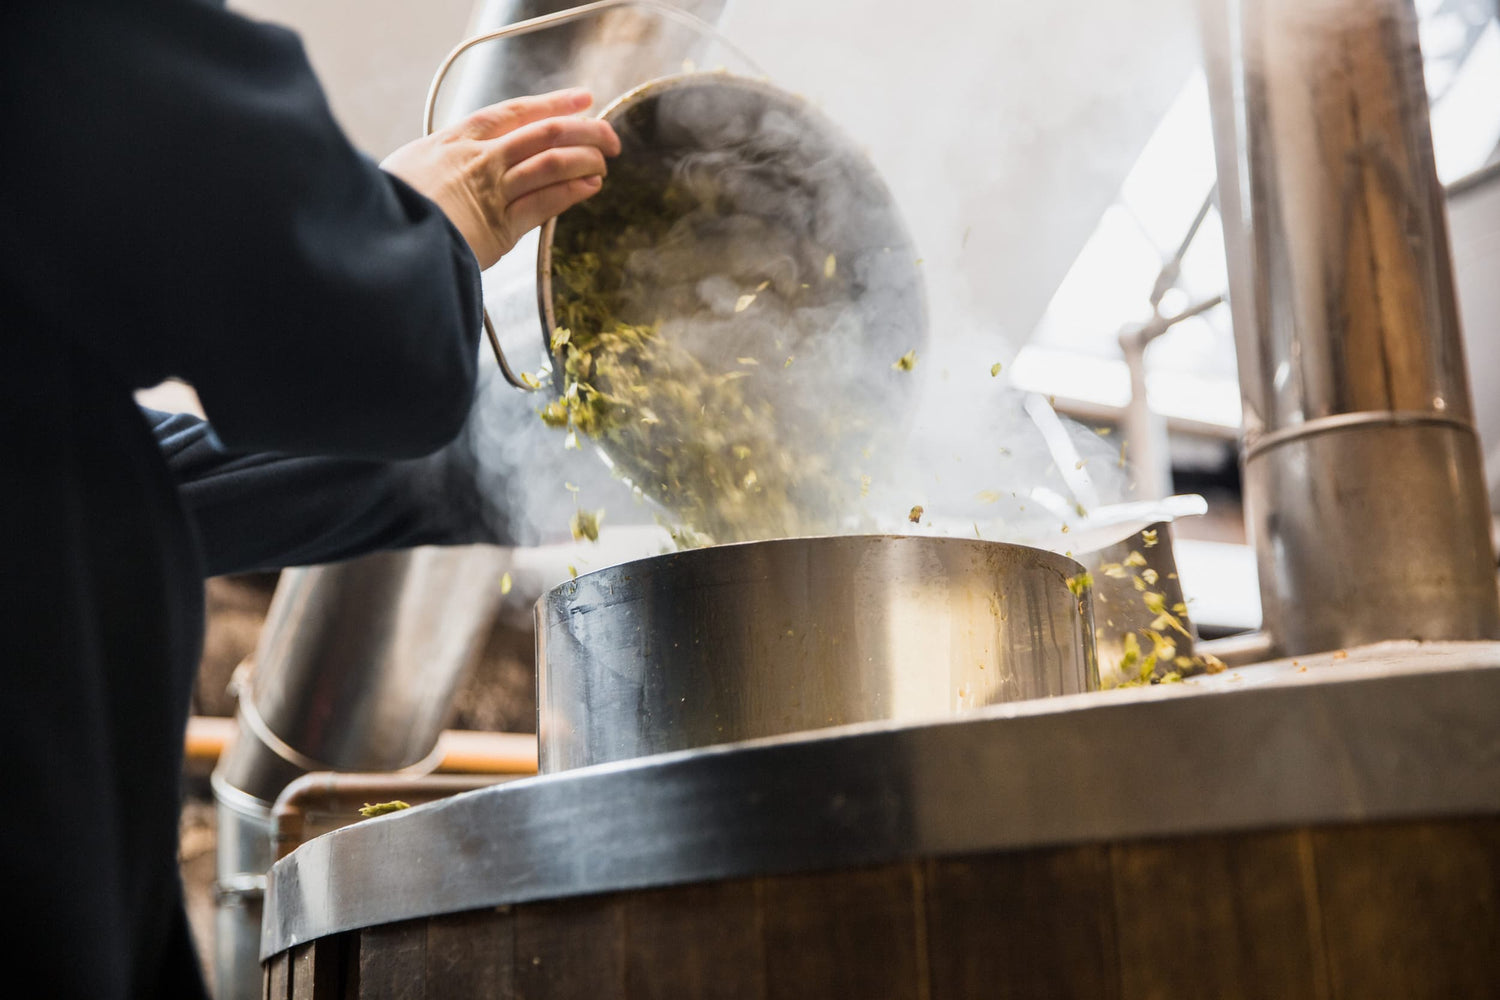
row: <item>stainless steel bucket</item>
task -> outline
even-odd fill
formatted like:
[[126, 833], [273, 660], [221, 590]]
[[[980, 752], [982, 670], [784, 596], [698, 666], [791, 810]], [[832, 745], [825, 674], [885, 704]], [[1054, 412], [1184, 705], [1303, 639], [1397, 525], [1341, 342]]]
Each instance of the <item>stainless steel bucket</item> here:
[[1099, 686], [1089, 596], [1072, 592], [1083, 566], [1059, 554], [1004, 543], [958, 538], [871, 535], [784, 539], [718, 546], [638, 560], [581, 576], [550, 591], [536, 605], [540, 767], [543, 773], [641, 756], [856, 722], [931, 720], [989, 704], [1092, 690]]
[[906, 433], [919, 382], [906, 372], [928, 345], [927, 301], [918, 254], [893, 195], [863, 152], [810, 102], [763, 81], [720, 72], [694, 72], [651, 81], [615, 101], [601, 112], [620, 137], [621, 149], [599, 194], [543, 225], [539, 238], [537, 286], [544, 338], [552, 352], [552, 399], [541, 418], [592, 440], [620, 477], [695, 533], [717, 543], [841, 534], [852, 528], [871, 456], [890, 454]]
[[[842, 365], [819, 373], [832, 384], [846, 371], [859, 369], [869, 354], [883, 370], [907, 350], [925, 348], [929, 334], [925, 285], [915, 243], [892, 193], [864, 151], [810, 101], [765, 81], [720, 71], [696, 71], [651, 80], [612, 101], [599, 113], [618, 133], [623, 149], [611, 166], [612, 174], [630, 174], [632, 185], [661, 186], [694, 174], [716, 181], [721, 219], [751, 219], [764, 224], [760, 237], [793, 243], [797, 251], [819, 246], [813, 261], [779, 260], [782, 267], [804, 266], [788, 283], [818, 281], [828, 252], [839, 270], [838, 293], [823, 305], [842, 305], [856, 322], [818, 331], [819, 337], [849, 336]], [[553, 341], [557, 320], [553, 269], [558, 245], [592, 233], [595, 211], [611, 198], [603, 191], [594, 200], [544, 223], [539, 234], [537, 291], [544, 349], [555, 356], [555, 389], [562, 392], [561, 360]], [[663, 296], [653, 302], [669, 319], [703, 312], [700, 301]], [[811, 352], [811, 345], [790, 340], [779, 347], [780, 356]], [[733, 361], [734, 351], [723, 349], [722, 360]]]

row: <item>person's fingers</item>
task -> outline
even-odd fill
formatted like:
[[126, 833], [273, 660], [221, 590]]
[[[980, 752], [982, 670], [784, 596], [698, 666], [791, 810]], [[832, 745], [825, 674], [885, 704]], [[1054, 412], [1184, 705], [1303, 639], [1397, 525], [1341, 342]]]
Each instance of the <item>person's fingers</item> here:
[[605, 159], [599, 149], [591, 146], [569, 146], [546, 150], [507, 170], [501, 183], [508, 202], [514, 202], [534, 192], [562, 182], [594, 176], [603, 176], [607, 171]]
[[511, 232], [526, 233], [598, 192], [602, 184], [602, 177], [592, 176], [568, 180], [541, 188], [513, 201], [507, 211]]
[[500, 155], [507, 165], [514, 166], [549, 149], [570, 146], [589, 146], [597, 148], [606, 156], [616, 156], [620, 150], [620, 142], [611, 125], [598, 119], [570, 116], [549, 118], [524, 125], [495, 140]]
[[485, 107], [473, 113], [458, 126], [459, 133], [472, 139], [491, 139], [508, 133], [531, 123], [552, 117], [574, 115], [587, 109], [592, 103], [592, 95], [580, 87], [534, 96], [516, 98]]

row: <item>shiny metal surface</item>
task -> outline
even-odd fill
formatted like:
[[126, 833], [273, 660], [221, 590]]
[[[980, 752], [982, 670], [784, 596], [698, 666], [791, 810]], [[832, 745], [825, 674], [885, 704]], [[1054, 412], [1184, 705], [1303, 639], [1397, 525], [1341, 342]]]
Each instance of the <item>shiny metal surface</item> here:
[[1465, 422], [1472, 416], [1453, 288], [1442, 190], [1436, 176], [1415, 17], [1411, 0], [1209, 0], [1204, 4], [1207, 56], [1230, 280], [1249, 444], [1262, 434], [1336, 414], [1367, 411], [1434, 412]]
[[255, 657], [249, 696], [256, 718], [242, 719], [252, 728], [265, 728], [295, 756], [293, 762], [308, 770], [395, 771], [421, 764], [434, 750], [462, 670], [472, 661], [495, 611], [499, 577], [507, 557], [503, 550], [482, 546], [401, 550], [347, 562], [288, 571], [278, 585]]
[[[1246, 501], [1260, 567], [1265, 629], [1281, 651], [1296, 654], [1390, 637], [1492, 638], [1500, 634], [1500, 616], [1488, 517], [1475, 517], [1474, 497], [1484, 490], [1478, 451], [1471, 444], [1473, 415], [1456, 305], [1443, 196], [1434, 164], [1415, 13], [1409, 0], [1205, 0], [1203, 22], [1230, 287], [1245, 417]], [[1403, 541], [1419, 530], [1426, 538], [1421, 547]]]
[[[847, 310], [847, 319], [817, 328], [821, 340], [840, 337], [853, 358], [899, 356], [907, 350], [925, 351], [929, 334], [926, 290], [915, 243], [891, 191], [865, 153], [810, 101], [761, 79], [719, 71], [677, 73], [644, 83], [607, 104], [599, 116], [612, 124], [623, 145], [615, 164], [630, 162], [657, 172], [663, 185], [709, 163], [721, 190], [717, 212], [726, 220], [744, 215], [769, 225], [769, 231], [802, 247], [813, 244], [831, 253], [846, 272], [859, 275], [842, 300], [822, 304]], [[553, 248], [559, 234], [588, 225], [586, 214], [567, 212], [541, 226], [537, 262], [537, 293], [543, 346], [550, 352], [556, 321], [553, 287]], [[819, 404], [826, 410], [827, 398], [854, 399], [870, 377], [868, 368], [842, 355], [839, 364], [818, 366]], [[687, 304], [665, 296], [658, 304], [665, 321], [707, 322], [705, 303], [697, 295]], [[806, 367], [818, 346], [795, 336], [793, 324], [777, 330], [779, 355], [795, 354]], [[557, 393], [565, 391], [562, 357], [553, 358]], [[800, 414], [780, 414], [789, 434], [798, 429]], [[730, 359], [711, 352], [699, 358], [717, 367]], [[732, 262], [712, 257], [720, 267]]]
[[536, 608], [540, 772], [545, 773], [659, 753], [873, 720], [927, 720], [998, 702], [1082, 692], [1097, 687], [1089, 609], [1067, 586], [1083, 567], [1053, 552], [978, 540], [907, 536], [848, 536], [765, 541], [705, 548], [645, 559], [580, 576], [543, 595]]
[[213, 986], [215, 1000], [261, 1000], [259, 955], [260, 933], [263, 920], [267, 872], [273, 861], [270, 836], [271, 822], [269, 806], [226, 786], [214, 777], [216, 832]]
[[1266, 664], [1188, 682], [998, 705], [959, 719], [923, 725], [865, 724], [828, 732], [671, 754], [520, 780], [356, 824], [305, 844], [271, 869], [261, 956], [331, 933], [404, 919], [550, 898], [795, 871], [856, 867], [904, 858], [1286, 826], [1500, 813], [1500, 643], [1395, 644]]
[[[1279, 645], [1293, 651], [1337, 649], [1387, 639], [1488, 639], [1500, 634], [1500, 603], [1496, 599], [1494, 558], [1488, 534], [1488, 501], [1482, 480], [1463, 474], [1480, 464], [1478, 440], [1473, 431], [1440, 424], [1416, 423], [1347, 429], [1303, 437], [1248, 460], [1245, 497], [1254, 537], [1277, 539], [1276, 549], [1257, 547], [1260, 577], [1265, 621], [1274, 623]], [[1275, 475], [1255, 474], [1262, 464], [1275, 463]], [[1474, 525], [1485, 529], [1477, 541]]]
[[490, 774], [395, 776], [385, 773], [316, 772], [303, 775], [285, 788], [271, 809], [270, 818], [274, 859], [279, 860], [306, 840], [362, 820], [361, 808], [374, 803], [402, 802], [412, 806], [508, 780], [514, 780], [514, 776]]
[[[779, 450], [798, 468], [819, 468], [824, 483], [858, 482], [868, 463], [862, 456], [895, 447], [911, 422], [918, 382], [891, 374], [891, 359], [927, 351], [930, 328], [926, 284], [918, 250], [898, 204], [865, 151], [812, 102], [762, 79], [715, 70], [672, 74], [646, 83], [611, 102], [599, 114], [613, 126], [622, 147], [598, 196], [544, 224], [538, 234], [536, 291], [542, 347], [551, 356], [550, 381], [558, 399], [625, 393], [629, 387], [605, 371], [642, 365], [675, 391], [688, 370], [736, 381], [736, 396], [758, 430], [743, 443], [752, 453]], [[725, 419], [704, 421], [697, 406], [653, 409], [650, 438], [598, 428], [589, 435], [616, 475], [683, 522], [721, 542], [850, 531], [831, 485], [790, 482], [799, 498], [782, 517], [722, 516], [739, 492], [713, 483], [727, 475], [713, 463], [690, 472], [680, 468], [701, 439], [724, 441]], [[558, 340], [559, 315], [599, 316], [599, 293], [611, 304], [603, 315], [652, 327], [652, 347], [626, 351], [607, 367], [609, 330], [577, 329]], [[629, 250], [622, 276], [615, 272], [617, 226], [661, 228], [657, 248]], [[603, 256], [592, 295], [554, 276], [572, 270], [576, 282], [582, 253]], [[625, 296], [607, 290], [618, 282], [632, 291]], [[736, 466], [735, 479], [755, 472]]]
[[[416, 549], [375, 555], [337, 564], [287, 570], [282, 574], [260, 638], [249, 680], [238, 682], [237, 733], [211, 775], [220, 827], [216, 875], [225, 883], [263, 876], [272, 861], [270, 808], [282, 789], [306, 772], [329, 770], [426, 772], [441, 757], [437, 741], [450, 709], [454, 689], [474, 656], [497, 607], [499, 579], [509, 557], [505, 550], [477, 546]], [[216, 994], [225, 999], [259, 997], [258, 937], [260, 900], [225, 894], [218, 901], [215, 968]]]

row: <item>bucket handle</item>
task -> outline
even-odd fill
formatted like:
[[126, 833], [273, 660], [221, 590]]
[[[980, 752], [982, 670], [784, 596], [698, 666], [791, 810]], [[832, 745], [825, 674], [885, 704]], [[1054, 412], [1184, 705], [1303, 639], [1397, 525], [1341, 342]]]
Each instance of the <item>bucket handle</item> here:
[[[467, 38], [454, 47], [439, 66], [430, 84], [424, 107], [422, 130], [423, 136], [432, 134], [438, 95], [444, 80], [459, 57], [475, 46], [504, 38], [520, 36], [585, 18], [619, 7], [641, 7], [666, 19], [691, 28], [722, 46], [760, 75], [764, 75], [755, 62], [708, 22], [664, 0], [598, 0], [586, 4], [512, 23], [497, 29]], [[508, 363], [486, 307], [482, 312], [485, 332], [503, 377], [513, 386], [524, 391], [533, 391], [541, 385], [534, 379], [529, 382], [518, 377]]]

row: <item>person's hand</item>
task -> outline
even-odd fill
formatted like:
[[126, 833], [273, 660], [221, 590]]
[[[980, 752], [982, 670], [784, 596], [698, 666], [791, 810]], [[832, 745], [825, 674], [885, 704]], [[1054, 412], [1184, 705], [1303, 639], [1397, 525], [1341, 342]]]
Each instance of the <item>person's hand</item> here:
[[619, 153], [620, 142], [608, 122], [577, 116], [593, 103], [589, 92], [576, 89], [505, 101], [479, 110], [456, 125], [408, 143], [388, 156], [380, 165], [438, 204], [467, 241], [482, 269], [492, 265], [528, 231], [599, 191], [606, 168], [605, 158]]

